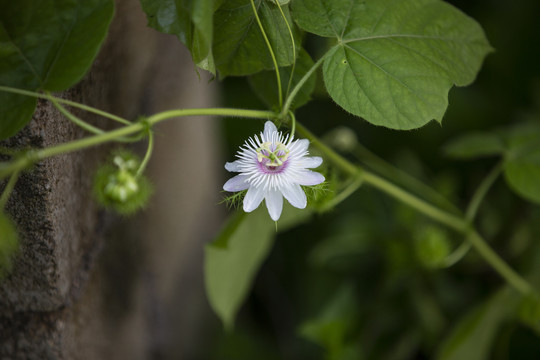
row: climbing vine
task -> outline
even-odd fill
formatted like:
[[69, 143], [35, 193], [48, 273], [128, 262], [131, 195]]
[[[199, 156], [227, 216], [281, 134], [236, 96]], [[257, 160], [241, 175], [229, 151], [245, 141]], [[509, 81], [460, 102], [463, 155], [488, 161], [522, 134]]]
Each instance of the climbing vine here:
[[[460, 160], [489, 156], [501, 158], [475, 189], [467, 206], [461, 207], [430, 186], [416, 179], [367, 150], [350, 130], [338, 129], [317, 137], [309, 128], [309, 119], [302, 118], [297, 110], [304, 105], [323, 100], [313, 94], [323, 88], [336, 105], [360, 120], [392, 130], [416, 130], [433, 121], [441, 123], [448, 107], [448, 93], [453, 86], [467, 86], [475, 80], [485, 58], [493, 51], [481, 26], [457, 8], [440, 0], [140, 0], [150, 27], [175, 36], [190, 50], [194, 65], [220, 79], [244, 76], [267, 109], [214, 108], [177, 109], [131, 120], [55, 96], [54, 92], [65, 90], [77, 83], [88, 71], [105, 38], [115, 9], [112, 0], [69, 1], [49, 0], [35, 1], [0, 2], [0, 138], [12, 137], [30, 121], [38, 98], [50, 101], [68, 119], [88, 132], [84, 138], [41, 149], [1, 149], [5, 159], [0, 163], [0, 179], [5, 179], [0, 201], [0, 265], [6, 271], [16, 251], [16, 229], [5, 206], [19, 176], [43, 159], [112, 142], [128, 143], [147, 140], [147, 153], [141, 158], [126, 150], [116, 151], [96, 173], [94, 191], [99, 204], [122, 213], [132, 213], [145, 205], [152, 188], [144, 173], [153, 151], [153, 127], [164, 120], [201, 115], [261, 120], [261, 131], [241, 144], [236, 158], [225, 164], [226, 170], [237, 173], [225, 185], [230, 201], [240, 204], [212, 243], [205, 247], [205, 282], [209, 303], [228, 329], [232, 329], [239, 310], [249, 294], [256, 275], [280, 233], [327, 214], [365, 188], [377, 189], [427, 219], [414, 244], [419, 262], [431, 269], [451, 268], [473, 251], [505, 281], [500, 291], [485, 301], [483, 312], [457, 326], [440, 348], [440, 359], [467, 359], [484, 358], [485, 350], [476, 357], [467, 351], [487, 322], [496, 328], [504, 314], [539, 331], [539, 304], [533, 275], [522, 276], [495, 251], [477, 225], [479, 211], [497, 179], [503, 175], [510, 189], [531, 203], [540, 204], [540, 124], [535, 120], [466, 135], [445, 146], [446, 155]], [[330, 316], [328, 322], [323, 317], [305, 322], [299, 333], [326, 348], [329, 359], [341, 359], [346, 350], [359, 359], [363, 350], [347, 343], [347, 334], [354, 331]], [[328, 305], [355, 315], [353, 290], [345, 286]], [[112, 130], [104, 130], [71, 113], [74, 107], [103, 117], [116, 124]], [[332, 118], [318, 120], [331, 129]], [[316, 50], [306, 45], [309, 40], [319, 45]], [[369, 205], [356, 203], [359, 208]]]

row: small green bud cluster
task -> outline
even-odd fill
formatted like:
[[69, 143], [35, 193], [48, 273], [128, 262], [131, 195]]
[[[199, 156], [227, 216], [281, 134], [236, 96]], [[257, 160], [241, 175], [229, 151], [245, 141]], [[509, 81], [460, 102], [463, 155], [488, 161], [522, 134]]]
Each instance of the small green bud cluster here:
[[358, 145], [358, 139], [355, 132], [351, 129], [347, 127], [337, 127], [328, 134], [328, 140], [331, 145], [340, 151], [345, 152], [349, 152], [354, 150]]
[[12, 269], [12, 261], [13, 257], [18, 250], [18, 235], [15, 226], [11, 220], [7, 215], [0, 211], [0, 277], [4, 276], [8, 272]]
[[422, 265], [428, 268], [440, 268], [445, 266], [445, 261], [449, 254], [451, 249], [447, 233], [439, 227], [435, 226], [426, 226], [417, 233], [415, 240], [415, 252], [417, 258]]
[[124, 214], [132, 213], [146, 205], [151, 192], [151, 187], [146, 177], [136, 173], [141, 163], [136, 156], [130, 152], [123, 150], [112, 155], [112, 161], [104, 165], [97, 171], [94, 182], [94, 189], [98, 202], [103, 206]]
[[113, 161], [113, 163], [117, 166], [118, 170], [115, 172], [108, 175], [108, 182], [104, 189], [105, 195], [117, 202], [125, 203], [130, 198], [139, 191], [139, 186], [135, 177], [134, 172], [137, 170], [138, 164], [135, 159], [126, 159], [119, 155], [115, 155]]

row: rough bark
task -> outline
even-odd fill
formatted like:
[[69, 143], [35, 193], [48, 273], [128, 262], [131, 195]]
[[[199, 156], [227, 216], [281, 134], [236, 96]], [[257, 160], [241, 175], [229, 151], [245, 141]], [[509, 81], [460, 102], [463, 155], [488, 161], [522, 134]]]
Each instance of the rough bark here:
[[[15, 259], [13, 271], [0, 284], [0, 359], [121, 359], [180, 358], [190, 353], [189, 345], [194, 343], [201, 314], [207, 311], [202, 289], [201, 263], [203, 242], [215, 231], [219, 214], [215, 207], [218, 188], [216, 149], [214, 134], [215, 125], [211, 119], [197, 118], [167, 123], [156, 127], [157, 146], [150, 168], [150, 176], [156, 185], [156, 193], [147, 211], [137, 216], [135, 223], [99, 209], [91, 197], [92, 177], [98, 163], [106, 158], [110, 145], [55, 157], [41, 162], [21, 177], [8, 204], [8, 211], [18, 226], [20, 237], [20, 253]], [[61, 96], [132, 119], [141, 113], [153, 113], [167, 108], [211, 106], [214, 97], [212, 88], [205, 79], [199, 81], [187, 52], [177, 39], [156, 32], [146, 27], [146, 20], [137, 1], [119, 0], [109, 36], [92, 69], [82, 82]], [[87, 134], [67, 120], [49, 103], [40, 101], [32, 122], [17, 136], [3, 143], [11, 148], [44, 147], [80, 138]], [[98, 126], [112, 126], [105, 120], [75, 112]]]

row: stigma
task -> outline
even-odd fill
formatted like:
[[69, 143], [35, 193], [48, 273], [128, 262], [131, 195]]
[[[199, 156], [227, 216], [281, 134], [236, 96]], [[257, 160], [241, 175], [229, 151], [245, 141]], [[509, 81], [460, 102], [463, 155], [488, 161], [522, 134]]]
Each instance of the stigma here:
[[264, 142], [261, 147], [256, 150], [257, 154], [257, 158], [258, 162], [264, 165], [269, 168], [275, 168], [283, 165], [287, 159], [289, 155], [289, 150], [283, 143], [279, 142], [275, 143], [269, 142]]

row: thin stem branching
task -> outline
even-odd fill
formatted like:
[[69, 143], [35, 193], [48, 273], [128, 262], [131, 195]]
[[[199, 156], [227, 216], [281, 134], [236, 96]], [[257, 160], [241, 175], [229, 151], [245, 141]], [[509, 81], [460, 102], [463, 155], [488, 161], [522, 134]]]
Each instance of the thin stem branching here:
[[[507, 264], [487, 243], [477, 232], [465, 215], [458, 216], [438, 208], [410, 193], [402, 189], [389, 181], [375, 174], [360, 168], [351, 163], [321, 141], [299, 123], [298, 122], [297, 129], [302, 135], [310, 140], [313, 145], [332, 163], [345, 174], [354, 177], [361, 177], [364, 183], [373, 187], [410, 206], [426, 216], [457, 231], [465, 236], [476, 250], [493, 269], [514, 288], [524, 295], [531, 293], [534, 289], [527, 281]], [[485, 185], [481, 185], [481, 189], [478, 198], [482, 198], [490, 187], [496, 176], [494, 175], [488, 177]]]

